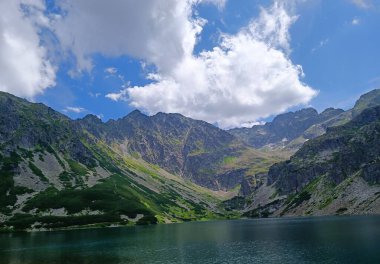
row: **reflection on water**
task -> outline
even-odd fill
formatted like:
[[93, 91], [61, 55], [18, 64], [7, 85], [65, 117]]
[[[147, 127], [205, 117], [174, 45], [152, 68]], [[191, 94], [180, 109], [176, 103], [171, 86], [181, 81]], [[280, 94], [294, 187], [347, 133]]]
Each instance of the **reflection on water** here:
[[361, 217], [338, 217], [248, 220], [208, 222], [203, 222], [153, 226], [48, 232], [0, 234], [0, 263], [126, 263], [380, 263], [380, 216], [363, 216]]

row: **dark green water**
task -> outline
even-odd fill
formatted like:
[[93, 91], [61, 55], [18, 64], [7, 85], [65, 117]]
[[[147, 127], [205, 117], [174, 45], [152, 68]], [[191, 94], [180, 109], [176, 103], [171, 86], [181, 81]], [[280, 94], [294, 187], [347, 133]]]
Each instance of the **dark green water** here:
[[340, 217], [248, 220], [205, 222], [153, 226], [48, 232], [5, 234], [0, 234], [0, 263], [103, 263], [226, 263], [380, 263], [380, 216], [364, 216], [362, 217]]

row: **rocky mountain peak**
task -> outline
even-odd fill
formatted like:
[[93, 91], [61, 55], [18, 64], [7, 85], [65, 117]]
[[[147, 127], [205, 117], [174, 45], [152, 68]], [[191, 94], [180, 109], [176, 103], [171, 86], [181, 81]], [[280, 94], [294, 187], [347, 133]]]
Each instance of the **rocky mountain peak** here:
[[353, 115], [355, 116], [361, 113], [364, 109], [380, 105], [380, 89], [376, 89], [360, 96], [360, 97], [355, 104], [355, 105], [353, 109]]
[[330, 107], [331, 108], [328, 108], [321, 112], [320, 115], [321, 117], [328, 118], [338, 115], [344, 112], [344, 110], [343, 109], [339, 109], [338, 107], [338, 109]]
[[83, 122], [91, 123], [95, 124], [99, 124], [103, 123], [101, 119], [97, 116], [92, 114], [88, 114], [80, 120]]

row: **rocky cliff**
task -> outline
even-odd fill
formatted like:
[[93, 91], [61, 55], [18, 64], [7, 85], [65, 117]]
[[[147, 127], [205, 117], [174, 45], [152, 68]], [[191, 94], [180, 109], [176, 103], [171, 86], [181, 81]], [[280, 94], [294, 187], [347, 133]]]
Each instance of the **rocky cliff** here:
[[[255, 203], [248, 205], [249, 209], [245, 214], [249, 216], [277, 215], [313, 215], [380, 213], [380, 147], [380, 106], [371, 108], [364, 109], [350, 121], [344, 125], [327, 128], [327, 132], [323, 135], [307, 142], [288, 160], [274, 165], [270, 169], [267, 176], [267, 183], [261, 187], [271, 194], [261, 198], [261, 204]], [[261, 190], [254, 190], [252, 197], [260, 200], [259, 194]]]
[[[195, 220], [243, 215], [253, 217], [292, 215], [314, 215], [380, 213], [380, 155], [378, 146], [380, 142], [380, 90], [375, 90], [362, 96], [351, 110], [346, 111], [330, 108], [318, 114], [316, 110], [310, 108], [278, 116], [272, 122], [246, 130], [225, 131], [205, 122], [188, 118], [181, 115], [159, 113], [151, 117], [135, 111], [120, 119], [104, 122], [90, 114], [82, 119], [72, 120], [42, 104], [35, 104], [0, 91], [0, 227], [4, 230], [61, 228], [83, 226], [124, 225]], [[247, 130], [247, 136], [239, 134]], [[262, 148], [258, 150], [248, 144]], [[289, 158], [288, 153], [296, 152]]]
[[352, 109], [345, 111], [341, 109], [329, 108], [318, 114], [316, 110], [312, 108], [301, 109], [299, 111], [282, 114], [275, 117], [272, 122], [268, 122], [263, 125], [256, 125], [250, 128], [237, 128], [229, 130], [230, 133], [249, 145], [259, 149], [278, 151], [286, 151], [290, 153], [294, 153], [307, 141], [324, 134], [327, 128], [341, 125], [346, 123], [366, 109], [380, 104], [380, 89], [375, 89], [361, 96], [357, 101]]
[[157, 165], [172, 173], [180, 176], [202, 186], [216, 190], [228, 190], [240, 184], [246, 174], [253, 168], [268, 168], [270, 164], [283, 158], [277, 155], [259, 152], [248, 146], [229, 133], [203, 121], [190, 119], [179, 114], [169, 114], [159, 113], [153, 116], [147, 116], [136, 110], [132, 112], [125, 117], [117, 120], [111, 120], [105, 123], [93, 116], [88, 116], [75, 122], [80, 126], [98, 138], [111, 144], [122, 153], [126, 155], [134, 155], [140, 157], [147, 162]]
[[[315, 137], [312, 133], [305, 132], [312, 126], [323, 123], [336, 117], [345, 111], [340, 109], [329, 108], [319, 114], [314, 108], [307, 108], [295, 112], [291, 112], [279, 115], [274, 118], [272, 122], [268, 122], [264, 125], [256, 125], [251, 128], [237, 128], [229, 130], [229, 132], [255, 148], [265, 148], [274, 149], [294, 145], [294, 144], [301, 145], [307, 139]], [[298, 144], [294, 141], [303, 135], [306, 138]]]
[[[215, 193], [199, 186], [146, 161], [140, 157], [150, 152], [138, 147], [137, 138], [130, 152], [124, 152], [123, 144], [117, 145], [113, 139], [121, 139], [125, 143], [125, 137], [120, 135], [134, 129], [134, 126], [128, 126], [123, 130], [124, 120], [116, 127], [109, 128], [97, 118], [89, 116], [80, 121], [74, 121], [48, 107], [41, 104], [34, 104], [6, 93], [0, 93], [0, 221], [3, 229], [24, 229], [29, 228], [40, 229], [61, 228], [70, 226], [147, 224], [148, 223], [182, 221], [217, 217], [222, 214], [222, 209], [217, 208], [220, 197]], [[112, 139], [106, 139], [105, 135], [113, 135]], [[132, 150], [142, 152], [135, 155]], [[142, 144], [146, 138], [141, 138]], [[160, 157], [158, 153], [152, 155]]]
[[266, 172], [271, 164], [283, 159], [274, 155], [257, 151], [246, 145], [227, 132], [205, 122], [191, 119], [178, 114], [159, 114], [149, 117], [136, 110], [120, 120], [111, 120], [105, 123], [92, 114], [78, 120], [72, 120], [65, 116], [42, 104], [34, 104], [6, 93], [0, 93], [0, 219], [5, 229], [11, 227], [16, 229], [33, 228], [50, 228], [80, 225], [151, 223], [181, 221], [224, 216], [223, 208], [219, 207], [220, 200], [235, 194], [245, 176], [261, 170]]

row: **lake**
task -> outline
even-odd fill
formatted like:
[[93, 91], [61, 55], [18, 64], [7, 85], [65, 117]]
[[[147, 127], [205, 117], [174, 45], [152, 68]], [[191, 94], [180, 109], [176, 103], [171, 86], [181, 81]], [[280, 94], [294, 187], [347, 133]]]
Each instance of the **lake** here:
[[238, 220], [203, 222], [192, 222], [180, 224], [80, 230], [24, 233], [0, 234], [0, 263], [96, 263], [203, 263], [336, 263], [380, 263], [380, 216], [354, 216], [350, 217], [329, 217]]

